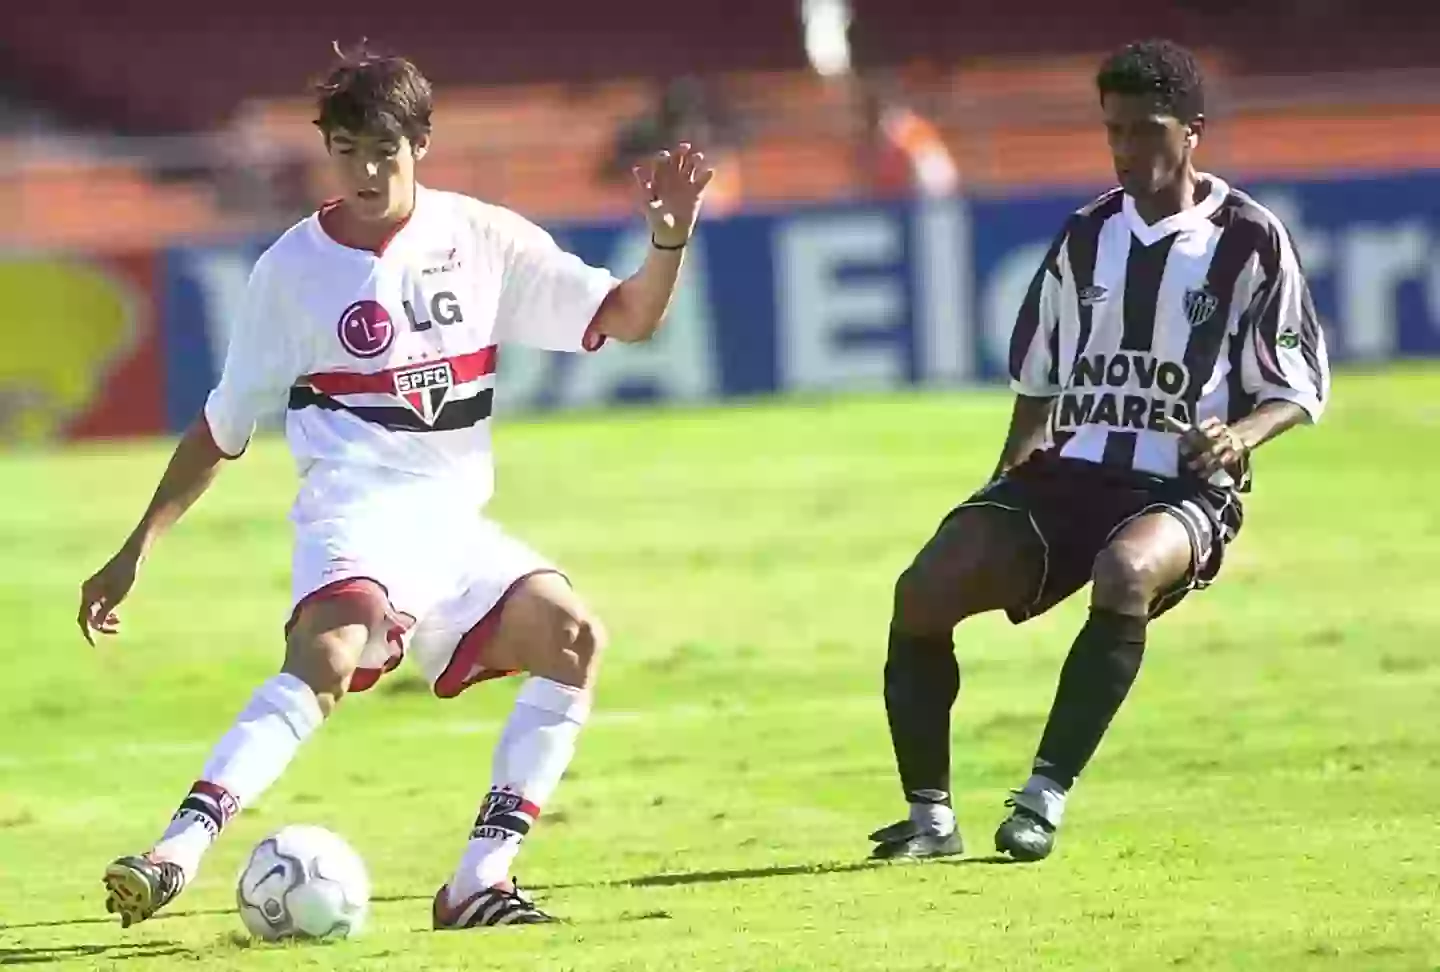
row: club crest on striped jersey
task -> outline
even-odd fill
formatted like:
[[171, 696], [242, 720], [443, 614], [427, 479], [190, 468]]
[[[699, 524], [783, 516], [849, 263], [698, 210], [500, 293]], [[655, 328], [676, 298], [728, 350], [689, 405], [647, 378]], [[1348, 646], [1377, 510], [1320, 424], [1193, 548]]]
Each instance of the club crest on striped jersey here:
[[455, 383], [451, 362], [444, 361], [395, 371], [393, 377], [396, 395], [428, 426], [433, 426], [439, 414], [448, 400]]
[[1197, 327], [1203, 324], [1211, 318], [1219, 307], [1219, 298], [1207, 289], [1203, 288], [1187, 290], [1182, 301], [1182, 309], [1191, 327]]

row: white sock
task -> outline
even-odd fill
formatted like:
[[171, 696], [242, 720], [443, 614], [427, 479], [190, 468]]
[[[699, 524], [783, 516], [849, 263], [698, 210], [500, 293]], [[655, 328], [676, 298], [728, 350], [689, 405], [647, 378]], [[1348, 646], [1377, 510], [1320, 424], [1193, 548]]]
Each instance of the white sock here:
[[530, 677], [521, 688], [495, 751], [490, 790], [483, 803], [469, 841], [449, 887], [451, 905], [457, 905], [476, 892], [511, 880], [510, 869], [521, 843], [558, 784], [575, 751], [577, 737], [590, 709], [589, 692], [540, 677]]
[[1068, 792], [1054, 780], [1039, 774], [1032, 774], [1022, 789], [1015, 797], [1017, 803], [1039, 814], [1054, 827], [1059, 828], [1063, 816]]
[[152, 852], [156, 857], [178, 863], [190, 881], [198, 870], [200, 859], [228, 822], [243, 807], [253, 802], [278, 779], [302, 744], [319, 726], [324, 718], [313, 691], [300, 678], [282, 673], [266, 681], [257, 689], [228, 732], [219, 741], [197, 780]]
[[909, 804], [909, 817], [922, 831], [944, 836], [953, 832], [956, 827], [956, 820], [953, 808], [943, 803], [918, 802]]

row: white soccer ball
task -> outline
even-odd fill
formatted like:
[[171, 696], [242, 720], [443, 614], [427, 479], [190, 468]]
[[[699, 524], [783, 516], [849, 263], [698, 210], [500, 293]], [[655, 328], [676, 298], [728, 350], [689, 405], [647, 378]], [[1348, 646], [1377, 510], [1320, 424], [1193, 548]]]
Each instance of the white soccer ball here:
[[370, 882], [363, 860], [345, 840], [327, 829], [309, 825], [290, 825], [258, 842], [239, 876], [236, 891], [238, 907], [245, 926], [255, 936], [264, 940], [350, 938], [360, 934], [369, 912]]

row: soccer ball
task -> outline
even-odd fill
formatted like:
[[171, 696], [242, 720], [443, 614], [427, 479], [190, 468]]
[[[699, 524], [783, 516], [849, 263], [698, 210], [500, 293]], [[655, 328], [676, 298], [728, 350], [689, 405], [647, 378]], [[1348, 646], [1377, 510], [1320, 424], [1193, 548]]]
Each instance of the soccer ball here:
[[369, 911], [370, 882], [363, 860], [345, 840], [327, 829], [309, 825], [290, 825], [270, 835], [256, 845], [239, 876], [236, 889], [237, 902], [243, 923], [251, 933], [262, 940], [348, 938], [359, 935]]

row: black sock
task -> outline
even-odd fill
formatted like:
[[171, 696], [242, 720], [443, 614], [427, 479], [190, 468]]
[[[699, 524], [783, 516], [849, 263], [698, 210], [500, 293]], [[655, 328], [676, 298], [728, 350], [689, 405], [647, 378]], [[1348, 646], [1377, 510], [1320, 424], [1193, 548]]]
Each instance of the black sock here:
[[1078, 635], [1064, 663], [1050, 713], [1038, 750], [1033, 771], [1069, 789], [1096, 751], [1107, 728], [1126, 697], [1139, 671], [1145, 646], [1147, 619], [1093, 607], [1087, 622]]
[[903, 634], [891, 629], [884, 673], [884, 695], [891, 737], [901, 781], [908, 803], [950, 803], [950, 711], [959, 693], [960, 675], [950, 635], [922, 637]]

